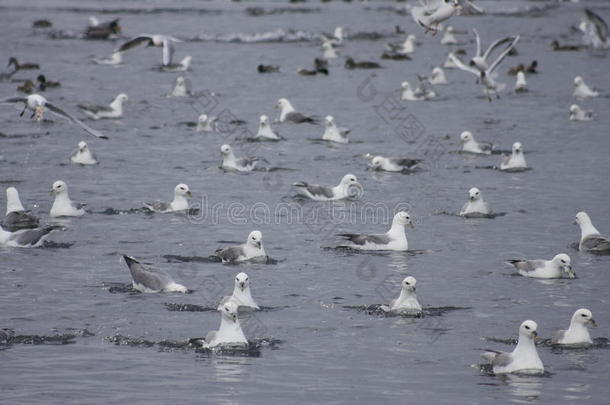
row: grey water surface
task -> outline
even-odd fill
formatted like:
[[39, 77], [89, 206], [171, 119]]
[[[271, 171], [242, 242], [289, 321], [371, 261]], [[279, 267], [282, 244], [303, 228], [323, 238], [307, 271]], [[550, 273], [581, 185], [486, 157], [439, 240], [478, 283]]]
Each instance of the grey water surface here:
[[[579, 24], [585, 3], [610, 21], [610, 8], [606, 2], [559, 3], [552, 1], [478, 1], [490, 14], [451, 19], [462, 44], [450, 48], [417, 27], [399, 2], [289, 2], [0, 0], [1, 64], [11, 56], [41, 65], [41, 73], [63, 85], [42, 94], [81, 118], [77, 103], [108, 103], [121, 91], [129, 95], [123, 120], [85, 121], [111, 138], [107, 141], [95, 139], [63, 120], [35, 123], [13, 106], [0, 106], [0, 184], [19, 188], [23, 203], [49, 223], [52, 182], [66, 180], [73, 200], [87, 203], [88, 215], [63, 221], [66, 230], [52, 234], [50, 245], [39, 249], [0, 249], [0, 329], [13, 336], [0, 346], [0, 403], [49, 404], [203, 403], [250, 404], [492, 403], [608, 403], [610, 354], [607, 343], [588, 350], [557, 350], [542, 345], [538, 350], [548, 373], [538, 377], [496, 377], [479, 370], [481, 348], [511, 350], [512, 346], [484, 338], [513, 339], [522, 320], [535, 319], [541, 337], [550, 338], [556, 329], [566, 328], [574, 310], [589, 307], [600, 326], [591, 332], [595, 338], [610, 337], [610, 257], [580, 254], [573, 246], [581, 234], [572, 222], [577, 211], [586, 210], [602, 232], [610, 233], [610, 136], [608, 55], [602, 52], [552, 52], [549, 42], [580, 43], [581, 37], [569, 28]], [[415, 82], [443, 62], [450, 49], [474, 50], [470, 28], [478, 27], [484, 45], [502, 36], [519, 33], [518, 55], [506, 58], [497, 80], [508, 84], [500, 99], [488, 103], [471, 74], [446, 69], [449, 86], [436, 86], [440, 99], [427, 102], [399, 102], [401, 81]], [[265, 310], [243, 316], [245, 334], [258, 345], [247, 353], [205, 353], [183, 344], [218, 327], [219, 315], [212, 309], [221, 297], [231, 293], [236, 272], [248, 272], [254, 297]], [[126, 38], [142, 33], [171, 33], [184, 41], [176, 45], [176, 58], [193, 55], [192, 71], [187, 74], [198, 98], [167, 98], [177, 74], [153, 70], [162, 61], [160, 48], [130, 50], [119, 67], [91, 64], [93, 55], [107, 55]], [[321, 119], [332, 114], [339, 126], [351, 127], [350, 145], [321, 144], [323, 125], [274, 125], [287, 141], [257, 144], [242, 139], [256, 132], [260, 114], [278, 117], [274, 105], [279, 97], [289, 98], [298, 110]], [[407, 231], [411, 252], [365, 254], [335, 248], [340, 232], [385, 232], [396, 208], [409, 208], [416, 227]], [[162, 268], [193, 291], [189, 294], [137, 294], [123, 288], [131, 279], [120, 254], [129, 254]], [[290, 185], [296, 181], [335, 185], [346, 172], [355, 174], [366, 191], [360, 200], [333, 205], [294, 201]], [[561, 251], [570, 254], [577, 279], [542, 281], [515, 276], [504, 260], [521, 257], [549, 259]], [[463, 129], [507, 152], [515, 141], [522, 142], [531, 171], [500, 173], [501, 155], [467, 157], [456, 152]], [[390, 302], [406, 274], [418, 278], [417, 293], [425, 308], [444, 308], [421, 318], [383, 317], [361, 308]], [[242, 242], [253, 229], [261, 229], [270, 264], [226, 265], [206, 260], [216, 248]], [[346, 26], [350, 35], [338, 59], [330, 61], [330, 76], [299, 77], [297, 68], [311, 68], [321, 53], [316, 34], [339, 25]], [[149, 215], [138, 210], [146, 200], [170, 199], [177, 183], [187, 183], [194, 194], [192, 215]], [[239, 175], [219, 170], [221, 144], [230, 143], [238, 156], [264, 157], [275, 170]], [[366, 153], [425, 159], [423, 168], [411, 175], [368, 171]], [[578, 103], [596, 114], [591, 122], [569, 122], [573, 77], [579, 74], [603, 96]], [[91, 14], [103, 20], [119, 17], [123, 32], [117, 41], [89, 41], [79, 38]], [[396, 24], [422, 41], [410, 61], [379, 60], [384, 43], [401, 41]], [[457, 216], [472, 186], [478, 187], [494, 211], [506, 214], [492, 219], [463, 219]], [[506, 74], [507, 68], [536, 59], [540, 73], [528, 75], [529, 93], [511, 93], [515, 78]], [[86, 140], [102, 162], [93, 168], [71, 165], [68, 158], [80, 140]], [[221, 117], [223, 133], [197, 133], [188, 124], [204, 113]], [[344, 56], [379, 62], [384, 68], [373, 71], [344, 69]], [[15, 96], [18, 82], [0, 81], [1, 98]], [[279, 64], [281, 73], [258, 74], [257, 64]], [[33, 20], [52, 20], [52, 29], [32, 29]], [[35, 78], [39, 71], [20, 71], [13, 79]], [[247, 125], [226, 124], [238, 118]]]

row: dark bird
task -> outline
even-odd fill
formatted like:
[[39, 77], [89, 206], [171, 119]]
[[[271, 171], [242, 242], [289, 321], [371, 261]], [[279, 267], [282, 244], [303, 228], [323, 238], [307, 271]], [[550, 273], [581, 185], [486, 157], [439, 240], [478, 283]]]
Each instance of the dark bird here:
[[29, 63], [20, 64], [16, 58], [12, 56], [9, 60], [7, 67], [9, 67], [13, 65], [15, 69], [15, 71], [20, 70], [35, 70], [39, 69], [39, 64]]
[[279, 66], [277, 65], [267, 65], [259, 64], [257, 68], [258, 73], [279, 73]]
[[85, 32], [85, 38], [90, 39], [108, 39], [112, 35], [120, 33], [121, 29], [118, 18], [111, 21], [101, 23], [95, 19], [93, 16], [90, 20], [90, 24], [87, 28]]
[[41, 74], [39, 74], [36, 80], [37, 86], [39, 90], [44, 91], [48, 88], [56, 88], [61, 86], [61, 84], [57, 81], [51, 81], [47, 80], [45, 75]]
[[43, 19], [39, 20], [37, 20], [33, 22], [32, 27], [35, 28], [48, 28], [52, 27], [52, 23], [49, 20]]
[[561, 45], [558, 40], [554, 40], [551, 42], [551, 46], [554, 51], [578, 51], [580, 50], [584, 47], [580, 45]]
[[346, 69], [375, 69], [383, 67], [377, 63], [373, 62], [366, 61], [358, 62], [354, 61], [354, 59], [350, 57], [346, 59], [345, 66]]
[[26, 80], [22, 85], [17, 86], [17, 90], [22, 93], [29, 94], [33, 93], [36, 88], [35, 87], [34, 83], [30, 80]]

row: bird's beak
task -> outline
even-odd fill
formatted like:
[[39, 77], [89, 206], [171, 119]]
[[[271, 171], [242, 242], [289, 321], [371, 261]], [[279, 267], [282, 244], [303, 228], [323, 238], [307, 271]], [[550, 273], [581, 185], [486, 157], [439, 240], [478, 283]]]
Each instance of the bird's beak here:
[[187, 191], [186, 194], [188, 197], [192, 197], [192, 195], [191, 191]]
[[232, 317], [233, 322], [237, 322], [238, 318], [237, 314], [232, 314], [231, 319]]
[[415, 228], [413, 223], [411, 222], [406, 225], [411, 228]]
[[578, 224], [576, 219], [572, 221], [572, 224]]
[[536, 331], [533, 331], [532, 334], [535, 339], [536, 337], [537, 339], [538, 335]]
[[594, 319], [590, 319], [589, 324], [593, 327], [597, 327], [598, 325]]
[[242, 282], [238, 284], [240, 285], [239, 286], [242, 292], [243, 291], [245, 290], [245, 284], [246, 283]]
[[470, 201], [474, 201], [475, 199], [475, 197], [474, 196], [470, 196]]
[[256, 247], [260, 249], [261, 247], [261, 243], [260, 241], [256, 241], [255, 244]]
[[52, 189], [50, 192], [50, 195], [55, 195], [55, 190]]

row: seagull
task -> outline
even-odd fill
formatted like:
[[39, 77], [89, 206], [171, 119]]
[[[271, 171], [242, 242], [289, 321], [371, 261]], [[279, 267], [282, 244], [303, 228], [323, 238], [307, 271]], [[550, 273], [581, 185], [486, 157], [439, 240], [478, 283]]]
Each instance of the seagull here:
[[573, 96], [582, 99], [592, 97], [598, 97], [600, 92], [593, 90], [586, 84], [581, 76], [576, 76], [574, 79], [574, 89]]
[[469, 200], [465, 204], [460, 212], [460, 216], [468, 217], [472, 217], [487, 216], [491, 214], [491, 211], [487, 203], [482, 199], [481, 193], [479, 189], [474, 187], [468, 191], [469, 196]]
[[402, 91], [401, 94], [401, 100], [414, 101], [428, 100], [436, 97], [436, 93], [433, 90], [430, 84], [427, 80], [420, 76], [417, 77], [420, 81], [420, 84], [414, 91], [408, 81], [403, 81], [401, 84]]
[[250, 233], [245, 244], [224, 248], [220, 248], [215, 251], [215, 255], [220, 258], [223, 263], [231, 263], [247, 261], [254, 259], [266, 259], [267, 256], [262, 242], [262, 232], [255, 230]]
[[446, 45], [453, 45], [457, 44], [457, 40], [454, 34], [454, 30], [452, 26], [448, 26], [446, 29], [444, 34], [440, 42], [441, 44]]
[[161, 270], [146, 264], [140, 262], [131, 256], [123, 255], [123, 258], [129, 269], [132, 279], [132, 283], [133, 289], [143, 293], [174, 292], [186, 293], [188, 290], [185, 286], [178, 284], [165, 272]]
[[38, 70], [39, 68], [39, 64], [29, 63], [20, 64], [16, 58], [12, 56], [9, 60], [7, 67], [14, 66], [15, 71], [20, 70]]
[[447, 56], [442, 66], [442, 68], [447, 69], [454, 69], [458, 67], [454, 62], [452, 58], [454, 57], [454, 55], [451, 51]]
[[542, 374], [544, 371], [544, 366], [538, 355], [535, 344], [535, 339], [537, 336], [537, 323], [531, 320], [526, 320], [520, 325], [519, 332], [519, 339], [516, 347], [511, 353], [498, 351], [487, 350], [482, 355], [483, 358], [491, 362], [494, 374], [516, 373], [533, 374]]
[[572, 104], [570, 107], [570, 117], [569, 117], [571, 121], [588, 121], [592, 120], [593, 114], [593, 112], [589, 110], [585, 110], [580, 107], [580, 106], [576, 104]]
[[8, 187], [6, 190], [7, 201], [6, 206], [6, 214], [4, 219], [1, 224], [4, 229], [11, 232], [14, 232], [21, 229], [28, 229], [37, 228], [39, 223], [39, 218], [35, 217], [30, 211], [26, 211], [20, 200], [18, 190], [14, 187]]
[[202, 346], [205, 348], [226, 347], [243, 347], [248, 345], [248, 342], [241, 328], [238, 316], [238, 305], [231, 301], [230, 301], [218, 307], [218, 310], [221, 315], [221, 321], [219, 330], [215, 331], [209, 331]]
[[86, 104], [88, 105], [80, 104], [76, 106], [81, 109], [89, 118], [96, 120], [107, 118], [108, 119], [112, 119], [121, 118], [123, 115], [123, 103], [128, 100], [128, 96], [123, 93], [117, 95], [113, 101], [108, 105], [98, 105]]
[[340, 46], [343, 44], [345, 37], [344, 28], [340, 26], [337, 26], [334, 31], [332, 35], [326, 34], [321, 34], [320, 36], [323, 42], [327, 42], [333, 44], [331, 45]]
[[441, 67], [435, 67], [432, 71], [429, 81], [432, 85], [441, 85], [448, 84], [444, 71]]
[[349, 134], [350, 130], [346, 128], [341, 128], [336, 126], [333, 116], [328, 115], [325, 119], [325, 130], [323, 135], [322, 140], [345, 144], [349, 142], [347, 135]]
[[75, 203], [71, 201], [68, 192], [67, 184], [63, 181], [59, 180], [54, 182], [52, 188], [51, 195], [55, 195], [55, 199], [50, 211], [50, 217], [56, 217], [81, 216], [85, 214], [85, 210], [83, 208], [86, 204]]
[[222, 169], [232, 171], [245, 172], [249, 172], [255, 169], [259, 159], [257, 158], [250, 158], [246, 157], [237, 159], [234, 154], [231, 146], [227, 144], [223, 144], [220, 149], [221, 155], [223, 159], [221, 166]]
[[550, 279], [555, 278], [562, 278], [564, 272], [570, 279], [575, 278], [575, 274], [572, 269], [570, 257], [567, 254], [561, 253], [555, 256], [550, 260], [537, 260], [515, 259], [509, 260], [508, 263], [514, 266], [522, 276], [536, 278]]
[[411, 8], [411, 14], [416, 23], [422, 27], [427, 31], [431, 31], [435, 35], [439, 30], [439, 24], [453, 16], [458, 10], [459, 5], [457, 0], [439, 0], [435, 1], [431, 0], [427, 0], [426, 3], [420, 2], [421, 6], [415, 6]]
[[188, 202], [188, 198], [192, 197], [192, 194], [188, 186], [188, 185], [182, 183], [175, 186], [174, 193], [174, 199], [170, 202], [166, 202], [158, 200], [152, 203], [145, 203], [144, 207], [154, 212], [165, 213], [173, 212], [182, 211], [188, 210], [189, 207]]
[[512, 153], [509, 155], [505, 155], [502, 162], [500, 166], [500, 170], [521, 170], [527, 168], [527, 164], [524, 155], [522, 145], [520, 142], [515, 142], [512, 146]]
[[209, 116], [205, 114], [201, 114], [198, 118], [198, 122], [196, 128], [196, 132], [215, 132], [217, 127], [216, 126], [216, 122], [218, 121], [217, 117], [213, 116]]
[[394, 216], [390, 230], [383, 234], [355, 234], [345, 233], [337, 235], [345, 238], [351, 242], [347, 247], [360, 250], [379, 250], [408, 251], [408, 243], [405, 231], [405, 226], [414, 227], [409, 214], [404, 211], [400, 211]]
[[381, 171], [396, 172], [406, 172], [410, 170], [422, 161], [419, 159], [400, 158], [394, 157], [384, 157], [379, 155], [375, 156], [368, 154], [364, 156], [371, 158], [370, 166], [375, 170]]
[[119, 18], [109, 21], [101, 23], [94, 17], [90, 17], [90, 23], [85, 32], [85, 38], [90, 39], [108, 39], [111, 35], [115, 35], [121, 33], [121, 28], [119, 24]]
[[322, 48], [324, 52], [322, 57], [327, 60], [332, 59], [338, 58], [338, 54], [331, 42], [323, 42], [322, 44]]
[[88, 133], [99, 138], [108, 139], [105, 135], [101, 134], [100, 132], [89, 127], [81, 121], [76, 118], [59, 107], [49, 102], [42, 96], [38, 94], [32, 94], [25, 97], [17, 97], [0, 100], [0, 103], [24, 103], [24, 108], [20, 114], [21, 117], [27, 109], [33, 111], [32, 118], [36, 117], [37, 122], [43, 120], [43, 115], [45, 108], [50, 110], [51, 112], [68, 120], [78, 125]]
[[413, 53], [415, 49], [416, 43], [416, 38], [414, 34], [409, 34], [403, 42], [399, 43], [389, 43], [385, 44], [385, 48], [389, 51], [396, 54], [403, 55], [409, 55]]
[[586, 212], [582, 211], [576, 214], [576, 218], [574, 222], [580, 226], [581, 232], [581, 236], [579, 244], [579, 251], [583, 252], [600, 253], [610, 254], [610, 238], [601, 234], [594, 226], [589, 216]]
[[92, 61], [97, 64], [108, 65], [118, 65], [123, 63], [122, 58], [122, 52], [114, 52], [108, 57], [102, 57], [100, 56], [92, 58]]
[[173, 92], [172, 90], [171, 96], [178, 97], [188, 97], [192, 95], [192, 87], [189, 79], [182, 76], [178, 76], [175, 80], [174, 85]]
[[147, 47], [162, 47], [163, 49], [162, 66], [168, 66], [172, 64], [174, 49], [173, 42], [183, 42], [178, 39], [173, 37], [159, 34], [154, 35], [142, 34], [127, 41], [120, 46], [115, 52], [124, 52], [137, 46], [144, 45]]
[[462, 145], [462, 152], [465, 152], [477, 154], [491, 154], [493, 147], [492, 143], [484, 142], [478, 142], [474, 139], [473, 134], [469, 131], [463, 131], [460, 136], [460, 141]]
[[422, 313], [422, 308], [416, 296], [416, 280], [413, 276], [408, 276], [401, 282], [401, 291], [399, 297], [391, 301], [389, 305], [383, 305], [379, 308], [386, 312], [395, 312], [403, 314], [417, 315]]
[[517, 72], [517, 77], [514, 89], [515, 92], [527, 92], [528, 90], [525, 74], [521, 71]]
[[585, 308], [581, 308], [574, 312], [570, 322], [569, 328], [566, 330], [558, 330], [552, 340], [552, 344], [565, 345], [573, 345], [575, 346], [590, 345], [594, 343], [590, 336], [587, 326], [597, 327], [597, 324], [593, 318], [591, 311]]
[[280, 109], [280, 113], [279, 122], [290, 122], [298, 124], [302, 123], [306, 123], [315, 124], [315, 119], [304, 115], [296, 111], [290, 102], [290, 101], [285, 98], [281, 98], [277, 101], [276, 108]]
[[270, 125], [268, 115], [261, 115], [259, 121], [259, 128], [257, 133], [254, 139], [258, 140], [271, 141], [278, 141], [283, 139], [278, 132], [272, 129]]
[[317, 201], [325, 201], [347, 199], [345, 198], [355, 199], [359, 198], [363, 193], [363, 188], [357, 180], [356, 176], [352, 174], [345, 174], [338, 186], [323, 186], [301, 182], [293, 183], [294, 186], [298, 195]]
[[[498, 99], [499, 97], [499, 93], [505, 86], [496, 82], [495, 81], [492, 76], [495, 70], [507, 55], [513, 48], [520, 38], [518, 35], [513, 37], [508, 37], [510, 41], [509, 45], [504, 49], [493, 63], [487, 67], [488, 63], [484, 54], [482, 57], [476, 57], [472, 59], [470, 65], [468, 66], [461, 62], [453, 53], [449, 54], [449, 57], [458, 68], [462, 70], [473, 74], [478, 77], [478, 81], [483, 85], [485, 94], [490, 102], [492, 100], [490, 95], [495, 94]], [[500, 41], [508, 40], [506, 38]]]
[[85, 141], [81, 141], [78, 143], [78, 147], [72, 154], [70, 160], [74, 163], [82, 165], [95, 165], [99, 163], [96, 156], [92, 153], [88, 146], [88, 145]]
[[468, 65], [479, 70], [479, 72], [483, 72], [489, 68], [490, 57], [494, 50], [504, 44], [508, 44], [507, 49], [512, 49], [516, 43], [515, 39], [516, 37], [511, 36], [496, 40], [490, 45], [483, 54], [482, 51], [480, 37], [475, 27], [472, 30], [475, 37], [476, 47], [476, 52], [474, 57], [472, 57]]
[[584, 37], [584, 43], [591, 46], [596, 49], [602, 48], [610, 48], [610, 33], [607, 25], [604, 19], [590, 9], [585, 9], [585, 16], [579, 28], [583, 31]]
[[248, 309], [259, 310], [260, 308], [252, 297], [250, 289], [250, 283], [248, 275], [243, 272], [241, 272], [236, 275], [234, 289], [231, 296], [224, 297], [219, 305], [218, 310], [221, 311], [221, 307], [226, 303], [230, 301], [236, 304], [239, 309], [247, 308]]
[[166, 65], [162, 65], [160, 68], [161, 71], [168, 72], [184, 72], [189, 70], [191, 61], [192, 61], [192, 56], [188, 55], [183, 58], [179, 63], [173, 63]]
[[0, 225], [0, 245], [10, 247], [35, 248], [41, 246], [50, 234], [52, 232], [63, 227], [57, 225], [52, 225], [34, 229], [22, 229], [12, 232], [5, 230]]

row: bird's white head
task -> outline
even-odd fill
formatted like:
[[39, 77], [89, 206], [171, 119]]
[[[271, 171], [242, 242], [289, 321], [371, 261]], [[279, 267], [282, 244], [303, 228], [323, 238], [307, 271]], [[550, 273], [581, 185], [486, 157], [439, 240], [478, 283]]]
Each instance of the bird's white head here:
[[269, 119], [267, 115], [261, 115], [259, 120], [261, 125], [268, 125], [268, 123]]
[[515, 154], [519, 154], [523, 152], [522, 144], [519, 142], [515, 142], [512, 146], [512, 152]]
[[480, 197], [481, 199], [481, 193], [479, 189], [475, 187], [474, 187], [469, 190], [469, 197], [470, 201], [474, 201], [472, 202], [479, 200]]
[[583, 84], [584, 81], [582, 77], [580, 76], [576, 76], [574, 79], [574, 84], [575, 86], [579, 86]]
[[400, 211], [395, 214], [395, 215], [393, 219], [393, 223], [397, 223], [396, 224], [408, 226], [412, 228], [414, 227], [409, 213], [405, 211]]
[[235, 287], [242, 291], [242, 292], [246, 290], [248, 288], [249, 284], [249, 279], [247, 274], [243, 272], [241, 272], [236, 275], [235, 280]]
[[254, 231], [253, 231], [249, 234], [247, 242], [248, 244], [260, 249], [262, 245], [262, 234], [260, 231], [256, 230]]
[[226, 144], [223, 144], [220, 150], [222, 155], [229, 155], [231, 152], [232, 154], [232, 149], [230, 145]]
[[575, 312], [572, 317], [572, 322], [582, 324], [586, 326], [589, 325], [594, 327], [598, 326], [596, 322], [593, 318], [592, 313], [591, 311], [585, 308], [581, 308], [576, 311]]
[[537, 330], [538, 326], [536, 322], [531, 320], [525, 320], [520, 326], [519, 331], [519, 335], [523, 337], [527, 337], [528, 338], [533, 339], [537, 337]]
[[219, 307], [219, 311], [221, 312], [221, 316], [228, 320], [234, 322], [235, 324], [238, 320], [238, 306], [235, 302], [231, 301], [228, 301], [223, 305]]
[[177, 196], [188, 197], [192, 197], [192, 193], [191, 192], [188, 185], [182, 183], [175, 186], [174, 195]]
[[559, 266], [562, 270], [570, 275], [572, 275], [571, 259], [568, 255], [564, 253], [560, 253], [555, 256], [552, 260], [552, 262]]
[[58, 180], [53, 183], [51, 193], [53, 195], [57, 195], [66, 192], [68, 188], [66, 183], [62, 180]]
[[411, 276], [407, 276], [409, 277], [404, 278], [402, 282], [401, 283], [402, 289], [408, 292], [415, 292], [416, 290], [416, 286], [415, 288], [416, 282], [417, 282], [415, 278]]
[[464, 143], [472, 141], [474, 139], [472, 133], [469, 131], [465, 131], [461, 133], [460, 137], [461, 143]]

